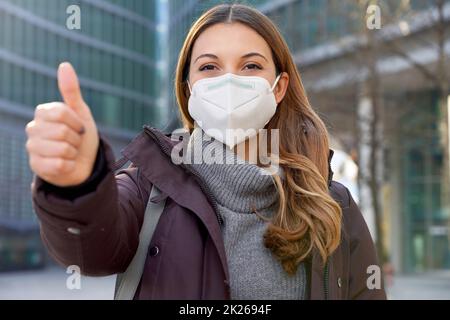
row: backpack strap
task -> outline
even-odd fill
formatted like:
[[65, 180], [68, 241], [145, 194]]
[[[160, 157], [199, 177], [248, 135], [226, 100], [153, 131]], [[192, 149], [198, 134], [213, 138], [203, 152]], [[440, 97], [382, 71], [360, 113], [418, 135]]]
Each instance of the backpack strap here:
[[[124, 273], [117, 275], [115, 292], [114, 297], [115, 300], [132, 300], [134, 296], [142, 275], [147, 255], [148, 247], [161, 215], [164, 209], [166, 200], [160, 197], [161, 191], [153, 185], [146, 208], [143, 222], [139, 236], [139, 244], [135, 255]], [[162, 200], [156, 203], [151, 201], [157, 197]]]

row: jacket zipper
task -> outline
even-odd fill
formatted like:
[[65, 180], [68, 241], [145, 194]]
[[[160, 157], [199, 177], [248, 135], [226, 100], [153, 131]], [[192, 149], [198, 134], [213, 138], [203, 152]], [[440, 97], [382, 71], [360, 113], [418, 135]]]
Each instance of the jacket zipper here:
[[[219, 225], [223, 223], [222, 217], [219, 215], [216, 200], [212, 193], [205, 185], [202, 178], [194, 171], [183, 163], [178, 164], [191, 174], [192, 174], [202, 190], [205, 194], [212, 205], [219, 223]], [[144, 125], [144, 131], [152, 137], [154, 141], [155, 141], [166, 156], [171, 157], [171, 151], [166, 144], [161, 141], [160, 139], [153, 131], [148, 125]]]

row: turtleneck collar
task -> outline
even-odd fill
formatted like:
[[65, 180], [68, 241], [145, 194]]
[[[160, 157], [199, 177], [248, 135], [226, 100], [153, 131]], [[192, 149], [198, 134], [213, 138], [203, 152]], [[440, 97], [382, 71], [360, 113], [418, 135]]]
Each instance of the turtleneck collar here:
[[192, 169], [197, 172], [211, 192], [219, 205], [227, 208], [237, 213], [251, 213], [256, 210], [260, 213], [267, 210], [273, 212], [273, 205], [278, 201], [278, 194], [273, 178], [265, 169], [238, 157], [235, 152], [219, 141], [209, 136], [203, 137], [206, 134], [199, 128], [195, 128], [189, 140], [186, 150], [186, 156], [190, 161]]

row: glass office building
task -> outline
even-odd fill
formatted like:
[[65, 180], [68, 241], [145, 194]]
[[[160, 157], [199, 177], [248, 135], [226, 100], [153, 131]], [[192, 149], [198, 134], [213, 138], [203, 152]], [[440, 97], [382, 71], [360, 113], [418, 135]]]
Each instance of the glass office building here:
[[[40, 103], [60, 100], [56, 79], [56, 69], [61, 61], [71, 61], [79, 76], [83, 94], [102, 133], [109, 138], [118, 158], [120, 149], [147, 123], [159, 127], [166, 123], [160, 92], [163, 85], [161, 81], [160, 60], [162, 56], [158, 24], [158, 7], [161, 1], [132, 0], [0, 0], [0, 229], [0, 265], [20, 259], [14, 256], [16, 249], [10, 249], [16, 244], [3, 237], [10, 231], [37, 230], [37, 222], [32, 210], [30, 195], [31, 174], [25, 149], [25, 124], [32, 119], [35, 106]], [[68, 29], [66, 22], [73, 12], [65, 12], [70, 5], [77, 5], [80, 9], [80, 29]]]
[[445, 208], [444, 197], [450, 197], [450, 195], [442, 195], [444, 156], [439, 134], [439, 108], [437, 91], [428, 91], [409, 92], [397, 98], [399, 105], [403, 101], [414, 101], [414, 117], [409, 113], [402, 115], [398, 130], [393, 138], [396, 146], [391, 148], [392, 152], [397, 154], [397, 160], [392, 163], [397, 167], [401, 188], [399, 193], [400, 211], [402, 226], [401, 238], [402, 248], [402, 258], [404, 270], [410, 272], [416, 272], [439, 269], [450, 269], [450, 247], [449, 243], [450, 215], [449, 208]]

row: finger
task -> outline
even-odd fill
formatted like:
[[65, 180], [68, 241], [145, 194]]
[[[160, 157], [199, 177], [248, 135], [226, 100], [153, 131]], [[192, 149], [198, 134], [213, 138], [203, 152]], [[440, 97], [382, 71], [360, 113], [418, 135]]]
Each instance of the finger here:
[[59, 65], [58, 70], [58, 86], [61, 94], [65, 103], [73, 109], [74, 111], [79, 112], [83, 108], [84, 104], [81, 92], [77, 75], [74, 69], [71, 64], [67, 62], [64, 62]]
[[38, 155], [42, 157], [57, 157], [70, 160], [76, 159], [78, 154], [78, 150], [68, 143], [59, 141], [46, 140], [38, 138], [28, 139], [26, 143], [26, 148], [29, 153]]
[[40, 120], [33, 120], [27, 124], [26, 128], [26, 132], [29, 137], [39, 137], [45, 140], [49, 140], [64, 141], [72, 145], [73, 147], [78, 148], [81, 144], [82, 140], [82, 136], [64, 123], [50, 122], [44, 122]]
[[84, 126], [82, 120], [72, 109], [68, 107], [64, 104], [59, 102], [51, 102], [53, 103], [48, 103], [37, 106], [35, 112], [35, 120], [41, 120], [47, 122], [63, 123], [67, 125], [75, 131], [81, 134], [84, 133]]
[[70, 173], [74, 171], [76, 166], [76, 162], [74, 160], [70, 160], [61, 158], [56, 158], [42, 157], [38, 155], [30, 156], [29, 162], [30, 166], [34, 173], [35, 173], [39, 176], [45, 180], [46, 177], [53, 177], [58, 176], [62, 174], [66, 174]]

